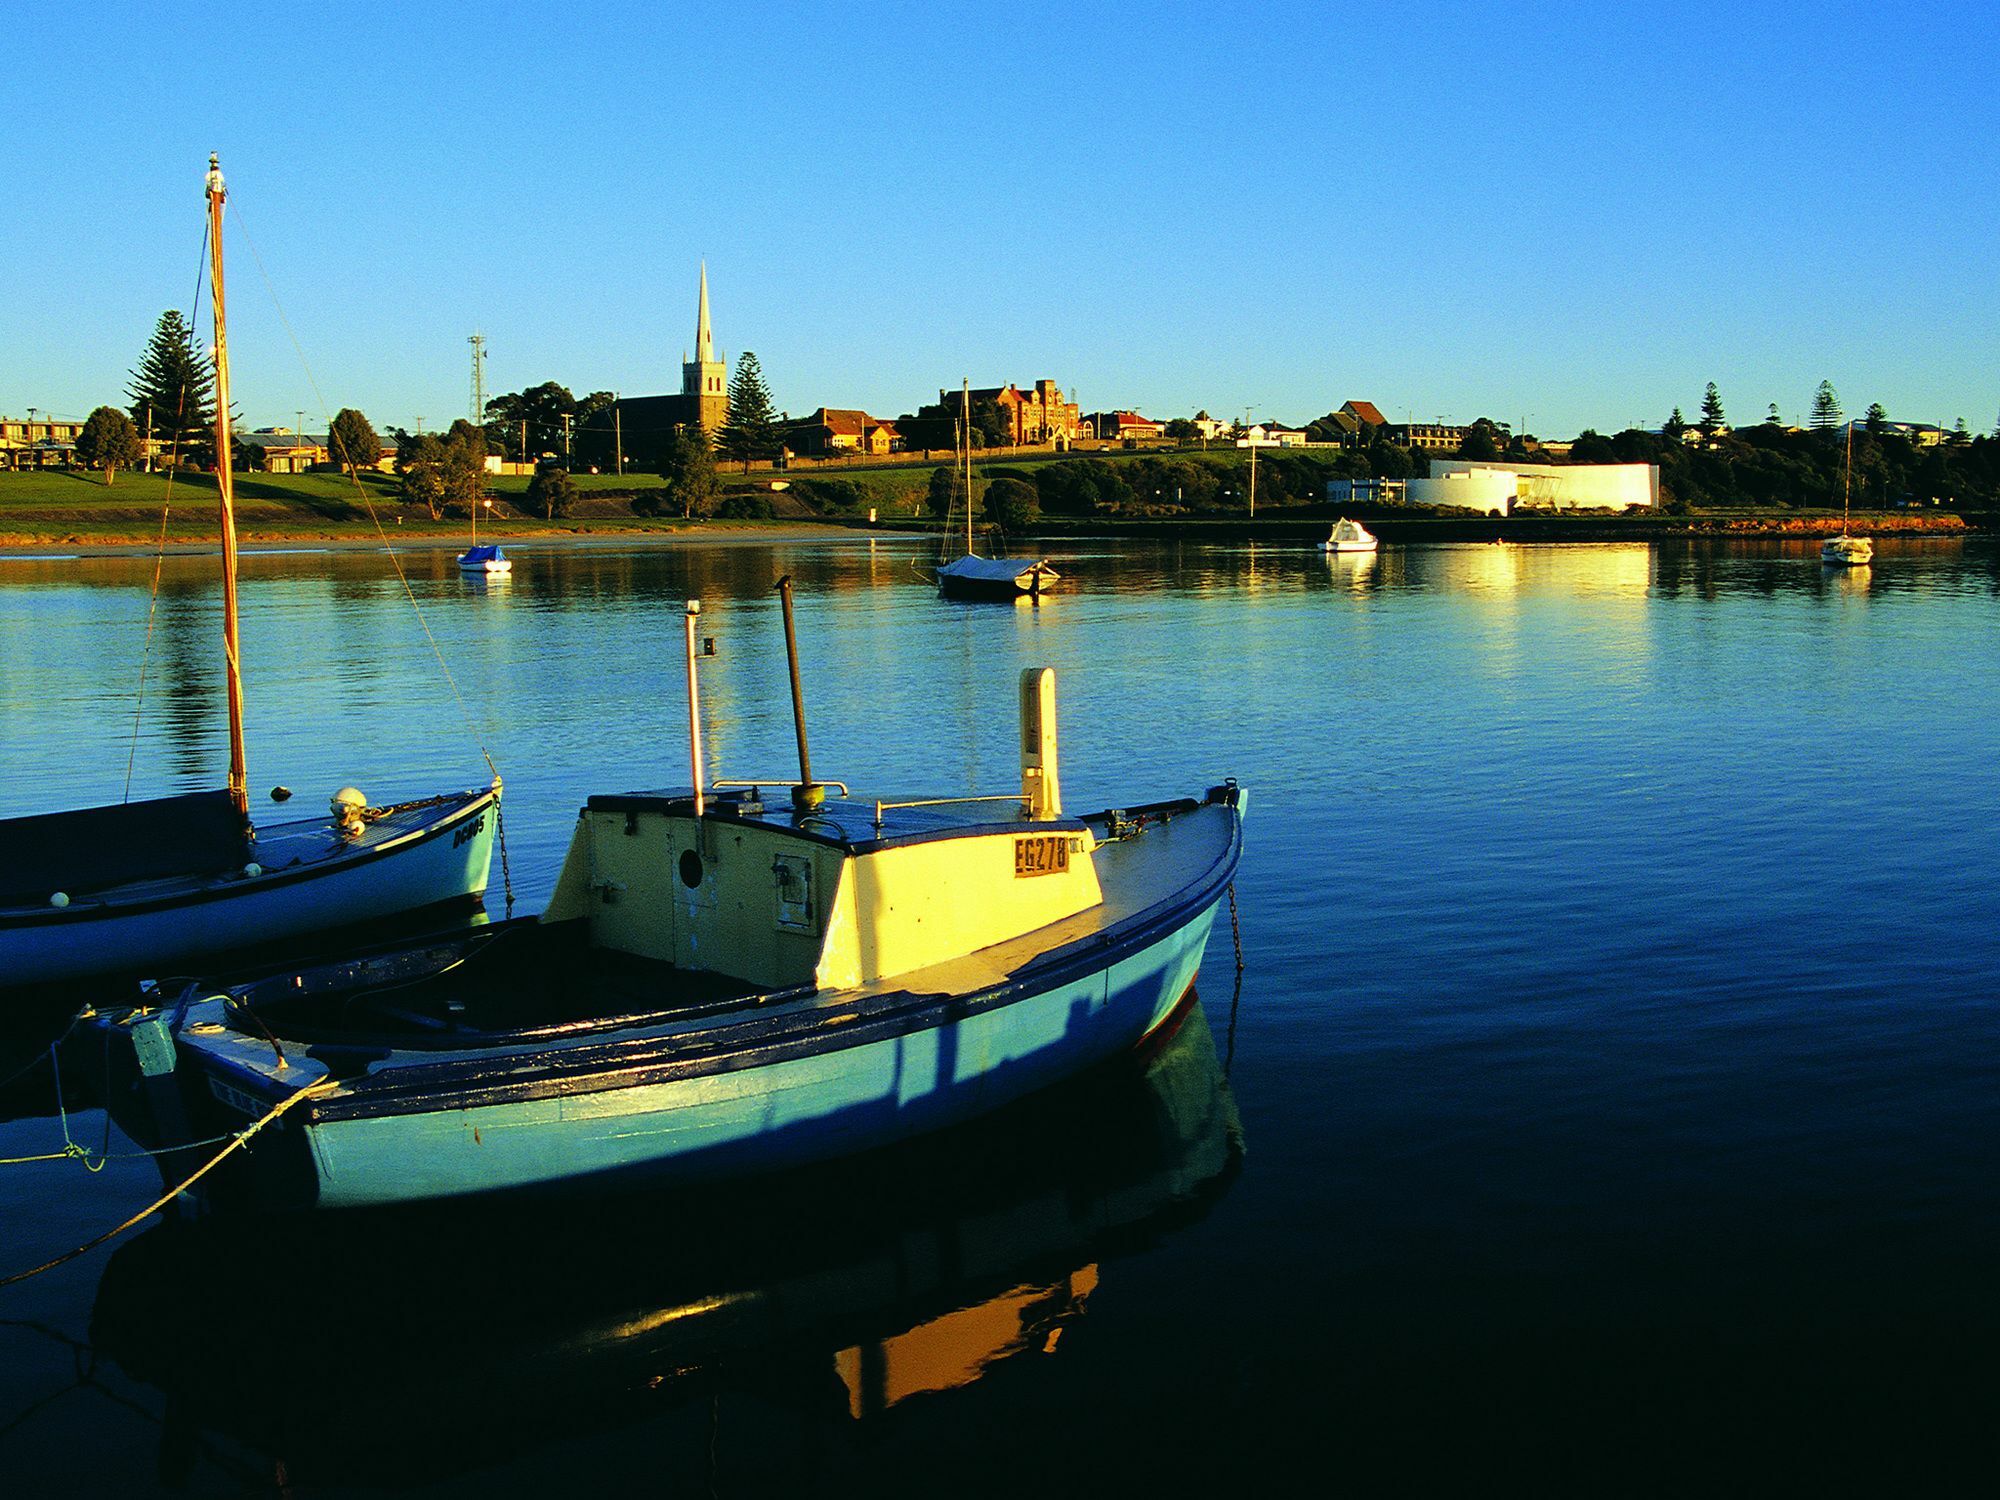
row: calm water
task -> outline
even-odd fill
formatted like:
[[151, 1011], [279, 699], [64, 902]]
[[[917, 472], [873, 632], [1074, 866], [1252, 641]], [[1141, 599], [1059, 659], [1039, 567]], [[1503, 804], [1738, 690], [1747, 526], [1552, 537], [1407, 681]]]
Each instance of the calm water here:
[[[350, 781], [379, 801], [485, 779], [469, 717], [507, 778], [510, 866], [521, 910], [541, 903], [586, 793], [685, 781], [680, 601], [703, 600], [705, 724], [714, 775], [780, 778], [794, 755], [773, 579], [796, 577], [815, 771], [910, 794], [1007, 791], [1015, 780], [1013, 681], [1028, 663], [1059, 668], [1066, 800], [1078, 809], [1183, 794], [1234, 774], [1254, 791], [1239, 897], [1245, 974], [1235, 995], [1226, 925], [1209, 951], [1201, 1011], [1167, 1054], [938, 1143], [738, 1194], [272, 1228], [153, 1228], [0, 1297], [0, 1472], [10, 1493], [579, 1493], [1048, 1492], [1274, 1483], [1300, 1462], [1326, 1487], [1716, 1491], [1932, 1478], [1987, 1457], [2000, 1331], [2000, 933], [2000, 556], [1992, 542], [1881, 544], [1872, 571], [1826, 573], [1806, 547], [1434, 547], [1351, 561], [1273, 547], [1077, 546], [1056, 561], [1076, 588], [1036, 609], [941, 604], [900, 544], [860, 541], [519, 553], [510, 583], [463, 583], [445, 553], [404, 555], [460, 702], [380, 555], [250, 556], [244, 592], [252, 786], [291, 785], [307, 808]], [[0, 814], [117, 798], [126, 780], [152, 562], [0, 560]], [[223, 762], [212, 561], [177, 558], [164, 569], [133, 767], [134, 794], [216, 785]], [[0, 1274], [81, 1243], [158, 1192], [146, 1161], [0, 1167]], [[0, 1156], [50, 1150], [55, 1120], [0, 1123]], [[70, 1128], [95, 1145], [104, 1117], [83, 1110]]]

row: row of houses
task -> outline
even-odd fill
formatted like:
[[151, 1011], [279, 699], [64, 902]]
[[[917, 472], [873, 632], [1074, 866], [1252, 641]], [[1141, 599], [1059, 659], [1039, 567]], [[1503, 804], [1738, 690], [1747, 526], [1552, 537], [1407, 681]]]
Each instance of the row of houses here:
[[27, 419], [0, 417], [0, 465], [10, 469], [70, 466], [75, 460], [75, 444], [84, 424], [80, 421], [70, 421], [47, 418], [36, 419], [32, 415]]
[[[0, 468], [19, 469], [71, 467], [76, 463], [76, 443], [84, 425], [83, 421], [40, 418], [29, 420], [0, 416]], [[262, 471], [278, 474], [293, 474], [334, 467], [325, 435], [301, 434], [281, 426], [234, 433], [235, 440], [259, 454]], [[140, 469], [166, 465], [173, 455], [170, 442], [141, 438]], [[397, 450], [393, 444], [384, 444], [376, 466], [385, 472], [393, 470]]]

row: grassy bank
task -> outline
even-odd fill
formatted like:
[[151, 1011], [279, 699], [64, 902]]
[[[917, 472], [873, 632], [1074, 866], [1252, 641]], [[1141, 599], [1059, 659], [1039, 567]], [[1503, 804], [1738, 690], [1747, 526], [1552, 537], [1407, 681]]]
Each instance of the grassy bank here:
[[[168, 539], [187, 543], [215, 537], [217, 490], [213, 475], [184, 473], [168, 475], [120, 472], [108, 487], [100, 475], [53, 470], [0, 474], [0, 546], [67, 544], [106, 545], [152, 543], [160, 534], [164, 510]], [[468, 525], [462, 517], [433, 521], [425, 511], [402, 504], [394, 475], [364, 475], [360, 483], [334, 474], [282, 475], [246, 474], [235, 477], [237, 531], [244, 542], [373, 538], [377, 522], [394, 536], [461, 535]], [[688, 524], [671, 517], [641, 517], [632, 510], [632, 496], [663, 485], [656, 477], [576, 476], [579, 502], [570, 516], [552, 521], [525, 511], [526, 477], [498, 477], [490, 483], [495, 506], [480, 527], [498, 537], [554, 536], [586, 531], [666, 532]]]
[[[189, 474], [166, 476], [121, 472], [110, 487], [98, 476], [75, 471], [0, 473], [0, 547], [148, 545], [158, 537], [165, 507], [169, 541], [203, 543], [215, 536], [216, 485], [212, 476]], [[1590, 541], [1687, 536], [1814, 536], [1838, 530], [1839, 512], [1785, 508], [1697, 511], [1690, 516], [1521, 514], [1501, 519], [1392, 507], [1341, 507], [1389, 541], [1457, 540]], [[392, 537], [461, 537], [467, 528], [463, 518], [437, 520], [401, 503], [393, 475], [365, 475], [359, 487], [344, 475], [247, 475], [236, 478], [238, 533], [245, 542], [373, 540], [378, 522]], [[821, 520], [854, 525], [873, 505], [885, 530], [929, 531], [937, 524], [921, 513], [932, 466], [899, 464], [819, 473], [797, 470], [788, 475], [723, 473], [724, 491], [756, 491], [775, 502], [774, 527]], [[663, 487], [655, 475], [578, 475], [578, 504], [569, 516], [552, 521], [526, 511], [526, 477], [506, 476], [491, 480], [494, 505], [480, 532], [504, 539], [552, 538], [588, 534], [665, 534], [706, 524], [635, 514], [633, 498]], [[1041, 519], [1030, 534], [1052, 540], [1081, 535], [1152, 535], [1301, 542], [1321, 539], [1337, 508], [1323, 503], [1260, 508], [1258, 516], [1211, 514]], [[1876, 534], [1953, 534], [1988, 520], [1932, 508], [1854, 515], [1853, 528]], [[813, 479], [842, 481], [859, 500], [856, 511], [822, 517], [798, 497], [811, 494]], [[996, 460], [992, 471], [1020, 473], [1055, 458]], [[793, 481], [798, 493], [770, 491], [772, 477]], [[730, 530], [760, 523], [730, 522]], [[1226, 450], [1207, 461], [1227, 462]]]

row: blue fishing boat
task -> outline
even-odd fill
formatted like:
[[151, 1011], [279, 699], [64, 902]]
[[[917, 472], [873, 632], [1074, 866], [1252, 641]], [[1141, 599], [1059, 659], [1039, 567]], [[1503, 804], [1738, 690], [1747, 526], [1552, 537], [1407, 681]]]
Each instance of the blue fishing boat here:
[[581, 812], [554, 895], [541, 916], [214, 989], [198, 986], [147, 1009], [98, 1018], [122, 1070], [110, 1107], [124, 1130], [151, 1147], [174, 1148], [240, 1129], [291, 1100], [283, 1121], [202, 1181], [203, 1190], [264, 1204], [362, 1206], [542, 1187], [757, 1173], [853, 1153], [978, 1116], [1134, 1047], [1166, 1023], [1189, 990], [1239, 860], [1244, 793], [1230, 781], [1194, 797], [1074, 817], [1061, 808], [1052, 670], [1030, 669], [1021, 683], [1022, 768], [1019, 793], [964, 799], [879, 800], [811, 780], [800, 713], [801, 781], [783, 798], [737, 782], [703, 789], [696, 733], [693, 788], [591, 797]]
[[485, 888], [498, 821], [499, 779], [483, 788], [373, 807], [357, 789], [341, 789], [327, 818], [253, 826], [249, 811], [238, 621], [229, 381], [222, 258], [223, 179], [213, 154], [206, 180], [210, 284], [215, 336], [215, 441], [222, 549], [223, 647], [230, 743], [227, 789], [0, 819], [0, 991], [11, 995], [110, 979], [174, 973], [317, 933], [422, 910], [474, 904]]

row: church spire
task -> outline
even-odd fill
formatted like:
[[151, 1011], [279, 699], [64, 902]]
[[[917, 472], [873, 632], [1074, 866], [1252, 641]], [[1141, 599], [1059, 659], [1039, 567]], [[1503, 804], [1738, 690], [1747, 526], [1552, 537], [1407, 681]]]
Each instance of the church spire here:
[[699, 305], [696, 335], [695, 361], [704, 364], [714, 362], [710, 320], [709, 300], [704, 259], [701, 263]]

